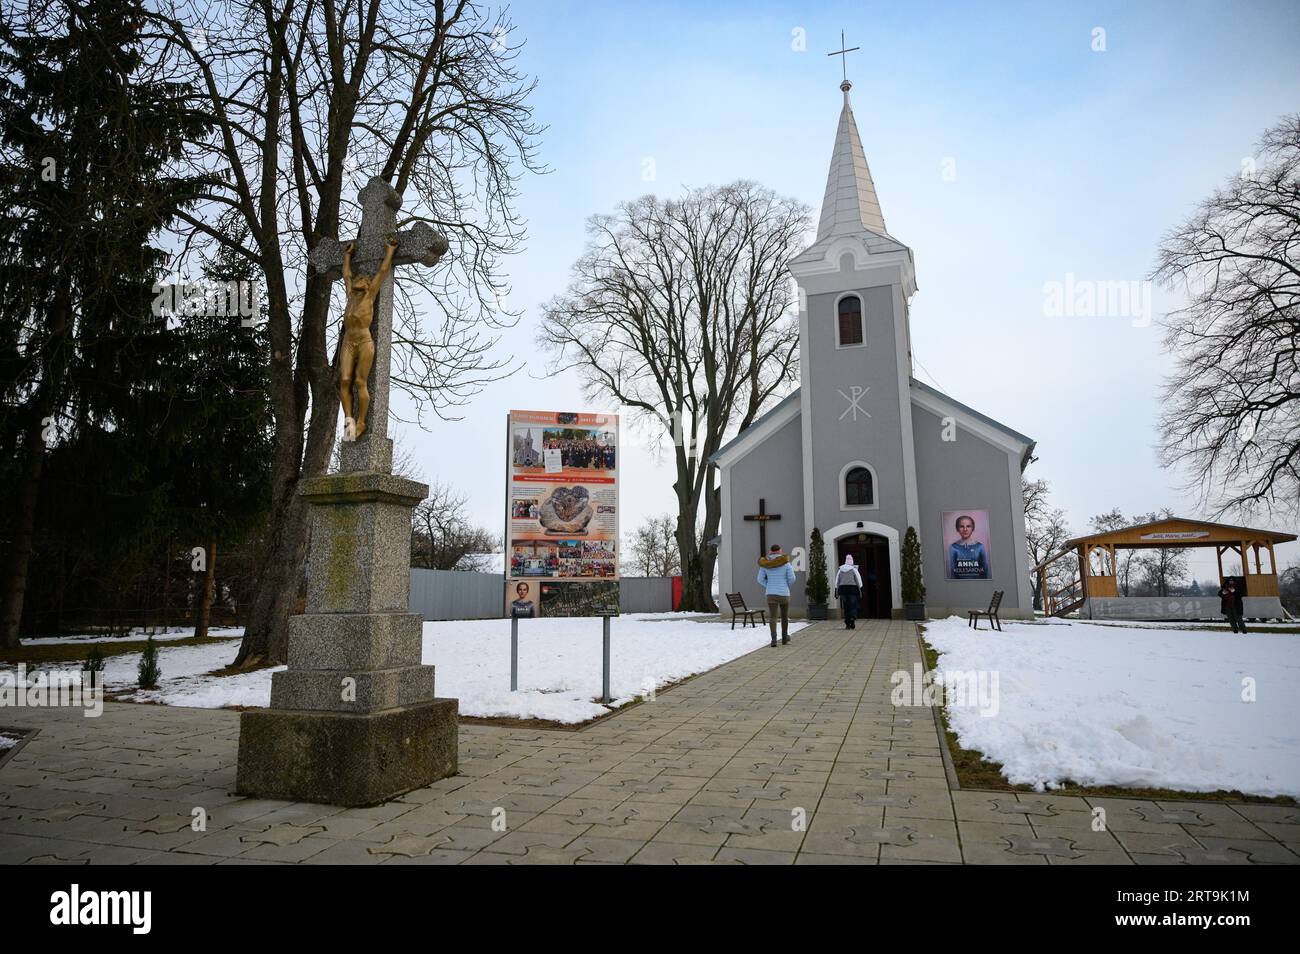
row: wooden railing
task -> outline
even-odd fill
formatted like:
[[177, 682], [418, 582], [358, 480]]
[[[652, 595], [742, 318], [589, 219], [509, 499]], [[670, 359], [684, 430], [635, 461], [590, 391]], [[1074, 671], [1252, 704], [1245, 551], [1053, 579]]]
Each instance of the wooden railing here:
[[1048, 590], [1045, 595], [1044, 608], [1047, 614], [1051, 616], [1064, 615], [1081, 605], [1085, 597], [1083, 585], [1081, 578], [1075, 578], [1069, 583], [1055, 590]]

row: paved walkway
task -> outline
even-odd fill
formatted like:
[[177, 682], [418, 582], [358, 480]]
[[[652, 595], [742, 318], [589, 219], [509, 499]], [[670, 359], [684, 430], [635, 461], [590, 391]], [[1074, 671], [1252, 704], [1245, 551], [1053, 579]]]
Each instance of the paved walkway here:
[[[86, 719], [76, 710], [0, 710], [0, 722], [39, 728], [39, 734], [0, 770], [0, 863], [365, 863], [369, 864], [624, 863], [902, 863], [1121, 864], [1300, 863], [1300, 809], [1183, 801], [1159, 802], [950, 789], [932, 710], [890, 705], [890, 673], [922, 661], [912, 624], [879, 621], [846, 633], [837, 623], [817, 624], [796, 635], [790, 647], [761, 649], [579, 732], [461, 726], [461, 774], [376, 808], [350, 809], [233, 797], [238, 727], [236, 712], [109, 703], [100, 719]], [[1093, 831], [1093, 808], [1105, 808], [1106, 830]], [[206, 817], [206, 831], [192, 830], [198, 814]]]

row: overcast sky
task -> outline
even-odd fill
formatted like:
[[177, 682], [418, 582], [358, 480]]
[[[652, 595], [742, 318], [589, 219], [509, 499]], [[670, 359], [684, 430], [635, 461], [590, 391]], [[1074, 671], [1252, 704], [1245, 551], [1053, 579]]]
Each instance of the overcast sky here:
[[[1239, 173], [1260, 132], [1300, 105], [1300, 5], [1294, 2], [934, 4], [830, 3], [815, 5], [763, 3], [585, 3], [536, 0], [511, 7], [525, 48], [519, 64], [540, 81], [532, 103], [545, 131], [538, 158], [554, 171], [522, 180], [519, 209], [529, 222], [529, 243], [507, 266], [513, 289], [508, 302], [525, 316], [503, 339], [501, 353], [524, 360], [524, 371], [480, 393], [459, 421], [395, 427], [426, 479], [440, 479], [472, 495], [472, 518], [496, 531], [504, 521], [505, 416], [508, 409], [618, 410], [584, 403], [574, 375], [549, 380], [534, 344], [541, 303], [563, 289], [584, 241], [584, 219], [648, 192], [673, 197], [684, 188], [750, 178], [819, 209], [840, 105], [839, 30], [861, 51], [847, 57], [855, 115], [890, 232], [914, 250], [919, 289], [910, 306], [917, 377], [1039, 441], [1030, 476], [1046, 478], [1079, 531], [1092, 515], [1118, 506], [1130, 514], [1166, 506], [1199, 517], [1176, 476], [1158, 468], [1154, 448], [1162, 377], [1169, 369], [1157, 324], [1138, 317], [1054, 317], [1045, 313], [1044, 284], [1053, 281], [1143, 281], [1153, 266], [1157, 241], [1225, 178]], [[672, 508], [671, 475], [625, 426], [621, 499], [623, 531]], [[1150, 303], [1156, 320], [1175, 302], [1157, 288]], [[1300, 558], [1294, 543], [1280, 554], [1283, 566]], [[1282, 520], [1254, 522], [1294, 531]]]

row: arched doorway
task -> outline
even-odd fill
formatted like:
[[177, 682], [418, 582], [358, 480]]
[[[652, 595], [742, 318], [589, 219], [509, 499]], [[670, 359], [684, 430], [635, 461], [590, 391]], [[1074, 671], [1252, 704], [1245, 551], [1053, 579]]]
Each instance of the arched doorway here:
[[863, 531], [840, 537], [836, 542], [837, 566], [844, 565], [846, 555], [852, 555], [863, 581], [863, 591], [859, 612], [861, 618], [890, 619], [893, 607], [889, 540], [883, 536]]

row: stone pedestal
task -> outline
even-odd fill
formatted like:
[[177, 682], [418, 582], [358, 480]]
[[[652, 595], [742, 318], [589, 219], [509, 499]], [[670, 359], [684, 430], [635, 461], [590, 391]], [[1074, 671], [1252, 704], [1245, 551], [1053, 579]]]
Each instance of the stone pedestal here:
[[387, 473], [391, 460], [391, 440], [370, 434], [342, 448], [344, 472], [306, 480], [300, 491], [311, 502], [311, 536], [306, 613], [290, 619], [288, 669], [272, 675], [271, 708], [241, 713], [237, 784], [239, 794], [353, 806], [377, 804], [457, 772], [457, 702], [434, 697], [434, 667], [421, 665], [422, 619], [409, 612], [411, 510], [427, 495], [428, 486]]

